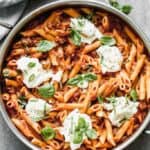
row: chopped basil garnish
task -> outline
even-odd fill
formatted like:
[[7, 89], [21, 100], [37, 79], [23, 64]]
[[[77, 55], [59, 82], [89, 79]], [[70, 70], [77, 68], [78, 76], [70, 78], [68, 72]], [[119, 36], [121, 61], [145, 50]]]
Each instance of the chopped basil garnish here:
[[31, 74], [29, 77], [29, 82], [32, 82], [35, 78], [35, 74]]
[[94, 15], [94, 13], [92, 13], [85, 16], [85, 18], [89, 20], [92, 20]]
[[[80, 16], [79, 19], [87, 19], [91, 21], [94, 15], [94, 12], [91, 12], [91, 13], [84, 15]], [[84, 22], [82, 21], [83, 26], [84, 24]], [[79, 23], [79, 22], [78, 21], [78, 23]]]
[[20, 106], [24, 109], [27, 103], [27, 98], [25, 96], [21, 96], [18, 98], [18, 102]]
[[86, 122], [84, 118], [79, 118], [78, 121], [78, 123], [75, 129], [76, 131], [85, 132], [86, 131], [88, 127], [88, 123]]
[[115, 103], [116, 101], [115, 97], [114, 96], [106, 98], [106, 100], [107, 100], [112, 103]]
[[71, 29], [71, 38], [74, 44], [78, 46], [81, 44], [81, 37], [79, 31], [75, 30], [76, 29]]
[[109, 0], [110, 5], [119, 10], [128, 15], [131, 11], [133, 9], [131, 5], [121, 5], [115, 0]]
[[93, 129], [88, 129], [86, 132], [87, 137], [90, 139], [96, 139], [97, 138], [97, 134], [95, 130]]
[[73, 142], [74, 144], [78, 144], [82, 142], [83, 138], [83, 133], [78, 131], [79, 132], [75, 132], [73, 136]]
[[28, 65], [29, 68], [31, 68], [35, 67], [36, 63], [34, 62], [29, 62]]
[[80, 117], [78, 120], [76, 127], [75, 125], [75, 130], [73, 134], [73, 142], [74, 144], [78, 144], [82, 142], [84, 136], [87, 136], [87, 138], [94, 139], [97, 137], [97, 134], [95, 130], [93, 129], [89, 129], [89, 124], [88, 123], [84, 118]]
[[78, 126], [81, 128], [84, 128], [86, 126], [86, 122], [84, 118], [79, 118], [78, 122]]
[[115, 0], [109, 0], [109, 4], [115, 8], [119, 10], [120, 10], [120, 6], [121, 7], [119, 3]]
[[44, 98], [49, 98], [53, 96], [55, 92], [55, 89], [53, 85], [49, 84], [47, 85], [45, 85], [38, 88], [38, 91], [41, 97], [42, 96]]
[[112, 37], [108, 36], [104, 36], [100, 38], [100, 41], [102, 45], [105, 45], [112, 46], [116, 44], [116, 40]]
[[56, 46], [55, 42], [46, 40], [41, 40], [37, 45], [37, 50], [41, 52], [45, 52], [49, 51], [54, 47]]
[[77, 85], [85, 81], [89, 81], [87, 82], [92, 81], [97, 79], [97, 76], [95, 74], [91, 73], [87, 73], [85, 74], [80, 74], [75, 77], [68, 80], [67, 84], [72, 85]]
[[103, 97], [99, 96], [98, 95], [97, 99], [100, 104], [103, 103], [104, 99]]
[[132, 9], [133, 9], [131, 5], [124, 5], [124, 7], [123, 5], [121, 9], [123, 13], [128, 14], [130, 13]]
[[138, 99], [138, 95], [135, 89], [132, 89], [130, 92], [130, 96], [133, 101], [136, 101]]
[[55, 129], [53, 129], [49, 126], [44, 127], [41, 131], [41, 134], [45, 141], [46, 140], [50, 140], [54, 138], [55, 138], [56, 134], [57, 133], [53, 130]]

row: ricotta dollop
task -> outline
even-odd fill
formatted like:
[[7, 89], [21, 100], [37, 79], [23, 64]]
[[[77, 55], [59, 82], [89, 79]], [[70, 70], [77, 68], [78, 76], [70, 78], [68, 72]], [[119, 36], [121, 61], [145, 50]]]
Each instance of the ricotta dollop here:
[[60, 82], [62, 75], [63, 72], [61, 70], [56, 73], [54, 73], [50, 70], [44, 70], [42, 66], [42, 65], [37, 58], [32, 58], [25, 56], [22, 57], [17, 60], [17, 69], [21, 70], [23, 74], [23, 81], [25, 85], [29, 88], [34, 88], [38, 86], [45, 81], [46, 81], [50, 78], [52, 79], [52, 83], [54, 81]]
[[90, 44], [96, 39], [100, 39], [102, 36], [102, 34], [98, 29], [92, 22], [87, 19], [83, 18], [71, 18], [71, 25], [70, 23], [71, 28], [80, 32], [81, 40], [81, 42]]
[[39, 121], [45, 118], [47, 114], [51, 111], [52, 106], [45, 101], [41, 99], [35, 98], [30, 98], [28, 102], [25, 109], [27, 113], [28, 114], [32, 121]]
[[96, 51], [100, 58], [100, 62], [102, 71], [102, 73], [111, 72], [116, 72], [120, 70], [121, 68], [122, 63], [123, 61], [123, 57], [118, 47], [114, 46], [110, 46], [104, 45], [105, 46], [100, 46]]
[[120, 97], [115, 97], [113, 102], [108, 103], [104, 103], [103, 105], [106, 110], [111, 111], [108, 116], [113, 125], [119, 127], [123, 124], [125, 120], [130, 119], [138, 110], [138, 108], [139, 102], [132, 101], [126, 97], [122, 97], [124, 96]]
[[66, 118], [64, 121], [63, 126], [64, 127], [60, 128], [60, 132], [63, 136], [64, 134], [65, 140], [65, 141], [70, 143], [71, 150], [75, 150], [79, 148], [80, 148], [80, 147], [83, 142], [83, 140], [87, 137], [84, 135], [82, 142], [81, 140], [81, 143], [77, 144], [74, 144], [73, 141], [73, 136], [75, 131], [75, 127], [77, 126], [79, 118], [83, 118], [86, 122], [88, 125], [88, 129], [92, 129], [92, 123], [90, 117], [86, 114], [84, 114], [80, 113], [78, 109], [76, 109], [70, 113]]

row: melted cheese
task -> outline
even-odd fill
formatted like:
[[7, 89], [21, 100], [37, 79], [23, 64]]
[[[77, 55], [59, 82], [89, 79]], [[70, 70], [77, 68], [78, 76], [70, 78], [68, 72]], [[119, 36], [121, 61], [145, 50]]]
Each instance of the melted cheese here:
[[121, 68], [121, 66], [123, 59], [122, 55], [119, 49], [115, 46], [102, 46], [97, 49], [97, 54], [98, 54], [100, 58], [100, 62], [102, 71], [102, 73], [111, 72], [116, 72], [120, 70]]
[[137, 102], [132, 101], [125, 97], [116, 97], [115, 99], [115, 103], [104, 103], [104, 108], [109, 111], [112, 111], [108, 114], [110, 115], [108, 116], [114, 126], [120, 127], [126, 119], [129, 119], [137, 112], [139, 103]]
[[[61, 70], [59, 71], [55, 74], [51, 71], [50, 70], [48, 71], [43, 69], [42, 65], [37, 58], [33, 58], [22, 56], [24, 57], [22, 57], [18, 60], [17, 61], [17, 69], [21, 70], [23, 74], [24, 79], [23, 80], [24, 84], [29, 88], [34, 88], [38, 86], [45, 81], [46, 81], [50, 78], [52, 79], [52, 83], [54, 81], [60, 82], [62, 76], [62, 72]], [[29, 67], [29, 63], [33, 63], [36, 65], [33, 67]], [[31, 76], [35, 76], [34, 77], [31, 81]]]
[[39, 121], [43, 119], [44, 119], [45, 116], [46, 118], [46, 113], [47, 115], [50, 111], [52, 107], [52, 106], [45, 101], [41, 99], [31, 98], [28, 102], [25, 109], [30, 118], [34, 121]]
[[100, 32], [91, 21], [88, 20], [83, 18], [82, 19], [76, 18], [72, 18], [71, 21], [71, 25], [70, 23], [71, 28], [72, 28], [80, 32], [81, 34], [81, 42], [90, 44], [96, 39], [100, 39], [102, 37], [102, 33], [100, 33]]
[[[84, 118], [86, 122], [87, 122], [89, 126], [89, 127], [87, 128], [92, 129], [92, 125], [91, 120], [89, 116], [85, 114], [81, 114], [78, 109], [76, 109], [70, 113], [66, 118], [63, 124], [63, 126], [64, 127], [60, 128], [60, 132], [63, 136], [64, 134], [65, 140], [65, 141], [70, 143], [71, 150], [75, 150], [79, 148], [80, 148], [81, 145], [83, 141], [82, 142], [78, 144], [74, 144], [72, 140], [73, 140], [73, 135], [75, 131], [75, 128], [78, 122], [78, 120], [80, 117]], [[87, 137], [85, 136], [84, 135], [83, 140]]]

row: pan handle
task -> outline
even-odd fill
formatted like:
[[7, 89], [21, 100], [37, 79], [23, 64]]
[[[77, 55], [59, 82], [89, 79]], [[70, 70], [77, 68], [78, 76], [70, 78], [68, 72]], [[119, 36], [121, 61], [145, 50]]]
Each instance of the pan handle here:
[[150, 135], [150, 130], [149, 129], [145, 129], [147, 130], [144, 130], [144, 134]]

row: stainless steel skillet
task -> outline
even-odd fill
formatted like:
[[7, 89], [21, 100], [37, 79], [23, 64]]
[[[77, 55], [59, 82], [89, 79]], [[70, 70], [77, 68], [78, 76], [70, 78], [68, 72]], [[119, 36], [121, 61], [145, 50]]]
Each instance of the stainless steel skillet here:
[[[60, 0], [62, 1], [58, 1], [51, 3], [47, 4], [33, 11], [20, 21], [13, 29], [5, 40], [1, 48], [0, 55], [0, 72], [2, 69], [3, 63], [6, 55], [13, 40], [17, 33], [30, 21], [37, 16], [47, 11], [55, 9], [61, 7], [68, 7], [73, 6], [71, 7], [78, 6], [87, 6], [96, 8], [108, 11], [109, 12], [116, 15], [117, 16], [129, 25], [130, 25], [135, 32], [140, 36], [144, 43], [148, 51], [149, 54], [150, 52], [150, 44], [146, 36], [142, 31], [130, 18], [119, 11], [107, 5], [102, 3], [97, 0], [87, 0], [83, 1], [79, 0]], [[40, 149], [38, 148], [29, 142], [16, 128], [11, 121], [7, 113], [3, 102], [0, 100], [0, 108], [3, 116], [5, 120], [9, 127], [16, 136], [25, 144], [30, 148], [36, 150]], [[131, 143], [139, 136], [148, 124], [150, 120], [150, 112], [149, 112], [146, 117], [144, 121], [138, 130], [129, 138], [123, 143], [114, 148], [116, 150], [121, 150], [128, 146]], [[0, 90], [0, 98], [1, 100], [1, 88]]]

